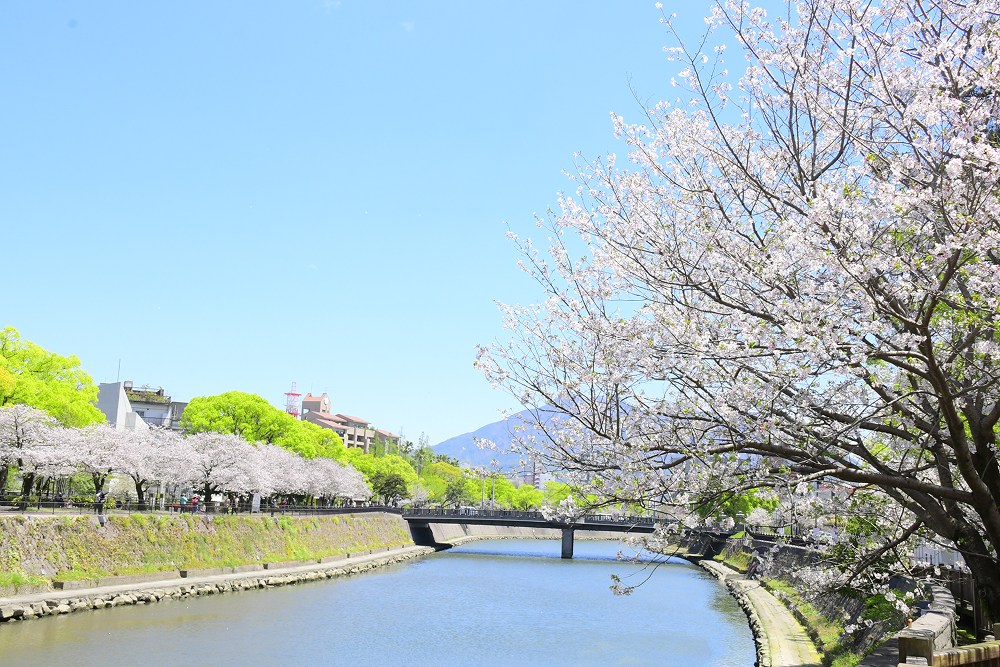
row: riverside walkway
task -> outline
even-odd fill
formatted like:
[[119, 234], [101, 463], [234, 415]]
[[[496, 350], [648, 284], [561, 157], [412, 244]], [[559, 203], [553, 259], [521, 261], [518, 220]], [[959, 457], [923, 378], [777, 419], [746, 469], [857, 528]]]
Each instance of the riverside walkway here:
[[[758, 644], [761, 667], [821, 667], [821, 658], [811, 638], [787, 608], [756, 581], [746, 580], [742, 574], [720, 563], [704, 559], [699, 564], [720, 579], [737, 597], [744, 596], [756, 614], [758, 626], [753, 628], [755, 640]], [[767, 650], [761, 651], [761, 644]]]
[[[65, 590], [48, 591], [0, 598], [0, 616], [4, 620], [11, 618], [13, 609], [20, 610], [15, 619], [40, 616], [35, 612], [43, 606], [49, 608], [45, 615], [105, 607], [104, 599], [109, 601], [106, 606], [116, 606], [110, 601], [125, 598], [124, 604], [143, 604], [142, 597], [156, 601], [141, 595], [151, 591], [182, 590], [186, 597], [211, 592], [235, 590], [241, 583], [253, 581], [256, 587], [266, 587], [273, 581], [280, 585], [319, 578], [349, 574], [432, 553], [432, 549], [419, 546], [404, 546], [389, 550], [354, 556], [350, 559], [327, 563], [314, 562], [278, 568], [180, 578], [176, 577], [139, 582]], [[102, 600], [95, 606], [94, 600]], [[138, 601], [135, 594], [140, 594]]]

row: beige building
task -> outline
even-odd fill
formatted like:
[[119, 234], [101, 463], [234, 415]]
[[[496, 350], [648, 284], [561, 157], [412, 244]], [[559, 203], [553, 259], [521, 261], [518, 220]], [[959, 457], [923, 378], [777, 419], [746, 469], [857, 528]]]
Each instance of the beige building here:
[[389, 432], [372, 428], [369, 422], [360, 418], [340, 413], [333, 414], [330, 409], [330, 399], [326, 393], [316, 397], [308, 392], [302, 401], [302, 419], [338, 433], [346, 446], [361, 448], [368, 454], [371, 445], [378, 441], [398, 445], [399, 437]]

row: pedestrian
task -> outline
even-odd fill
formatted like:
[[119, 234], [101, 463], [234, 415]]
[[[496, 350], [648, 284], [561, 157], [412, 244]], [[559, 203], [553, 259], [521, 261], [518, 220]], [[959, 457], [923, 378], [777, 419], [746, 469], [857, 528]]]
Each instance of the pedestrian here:
[[196, 495], [192, 497], [192, 512], [196, 514], [198, 513], [199, 505], [199, 497]]
[[180, 499], [180, 503], [179, 512], [182, 514], [188, 501], [186, 494], [182, 493]]
[[100, 526], [104, 526], [106, 520], [104, 514], [106, 494], [102, 489], [95, 494], [95, 505]]

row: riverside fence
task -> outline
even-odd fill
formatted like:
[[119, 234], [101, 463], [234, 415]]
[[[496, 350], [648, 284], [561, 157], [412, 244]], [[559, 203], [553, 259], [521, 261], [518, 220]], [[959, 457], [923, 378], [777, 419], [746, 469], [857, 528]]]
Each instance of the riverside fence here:
[[89, 498], [75, 497], [70, 499], [35, 497], [26, 500], [20, 497], [0, 497], [0, 515], [7, 513], [55, 514], [131, 514], [135, 513], [152, 514], [200, 514], [211, 515], [264, 514], [278, 516], [341, 514], [368, 512], [387, 512], [401, 514], [402, 508], [380, 505], [328, 505], [269, 503], [265, 500], [258, 504], [247, 502], [230, 503], [215, 501], [207, 503], [155, 501], [140, 503], [134, 500], [125, 500], [111, 497], [102, 503]]

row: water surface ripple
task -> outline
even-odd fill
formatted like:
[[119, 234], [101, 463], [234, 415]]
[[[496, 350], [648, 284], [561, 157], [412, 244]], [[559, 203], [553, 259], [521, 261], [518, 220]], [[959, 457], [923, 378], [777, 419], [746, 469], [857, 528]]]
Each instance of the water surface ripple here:
[[476, 543], [355, 576], [271, 589], [83, 612], [0, 626], [0, 664], [137, 665], [392, 665], [396, 666], [507, 665], [672, 665], [688, 667], [746, 667], [755, 663], [754, 647], [744, 614], [719, 584], [700, 569], [680, 561], [661, 565], [650, 579], [627, 598], [609, 593], [610, 575], [636, 573], [628, 582], [647, 578], [643, 565], [617, 562], [614, 557], [623, 546], [617, 542], [577, 541], [574, 560], [560, 560], [558, 541], [500, 540]]

